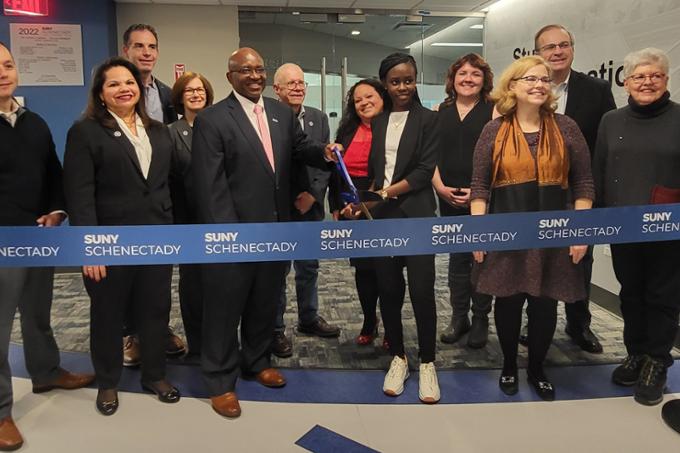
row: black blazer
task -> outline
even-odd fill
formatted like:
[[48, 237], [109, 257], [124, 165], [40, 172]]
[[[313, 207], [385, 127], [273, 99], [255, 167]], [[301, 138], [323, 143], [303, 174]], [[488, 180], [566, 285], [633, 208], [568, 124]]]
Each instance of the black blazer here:
[[170, 87], [166, 85], [158, 79], [154, 78], [155, 83], [159, 91], [159, 97], [162, 105], [163, 115], [163, 123], [168, 125], [178, 120], [178, 116], [172, 101], [172, 91]]
[[[292, 207], [292, 218], [295, 220], [323, 220], [325, 215], [324, 202], [327, 188], [329, 183], [330, 171], [327, 169], [322, 169], [306, 165], [303, 162], [295, 161], [293, 168], [292, 187], [291, 194], [293, 201], [298, 194], [304, 191], [308, 192], [314, 197], [316, 201], [309, 211], [303, 215], [299, 214], [296, 209]], [[309, 107], [305, 107], [304, 119], [304, 131], [312, 140], [326, 144], [329, 143], [330, 133], [327, 115], [316, 108]]]
[[592, 77], [586, 74], [572, 70], [569, 77], [567, 103], [564, 113], [576, 122], [585, 138], [592, 157], [594, 152], [598, 129], [602, 116], [607, 112], [617, 108], [608, 81]]
[[119, 128], [109, 129], [92, 119], [82, 119], [74, 124], [68, 132], [64, 160], [64, 188], [71, 225], [135, 225], [172, 223], [172, 207], [168, 183], [171, 161], [172, 145], [167, 128], [156, 122], [146, 129], [152, 148], [152, 157], [147, 179], [143, 177], [133, 145]]
[[324, 145], [311, 140], [302, 130], [293, 110], [286, 105], [272, 99], [263, 98], [273, 147], [276, 172], [272, 170], [258, 135], [239, 102], [233, 93], [227, 98], [200, 112], [195, 120], [192, 148], [191, 175], [193, 194], [199, 223], [271, 222], [291, 220], [290, 185], [292, 160], [297, 159], [326, 170], [328, 165], [323, 156]]
[[[411, 191], [400, 196], [393, 202], [379, 204], [376, 208], [375, 215], [379, 217], [399, 217], [395, 212], [385, 212], [397, 206], [406, 217], [431, 217], [435, 215], [436, 204], [431, 183], [432, 176], [439, 157], [439, 139], [437, 115], [419, 104], [414, 103], [407, 118], [397, 151], [397, 157], [392, 180], [392, 184], [404, 179], [408, 181]], [[373, 181], [373, 186], [376, 191], [383, 188], [385, 168], [385, 145], [389, 116], [390, 112], [384, 112], [371, 121], [372, 137], [371, 151], [369, 159], [369, 179]]]
[[190, 201], [194, 198], [190, 194], [191, 188], [190, 173], [191, 151], [193, 131], [186, 119], [182, 118], [169, 125], [170, 138], [173, 144], [172, 163], [170, 178], [170, 191], [173, 207], [173, 212], [174, 222], [180, 224], [192, 223], [195, 217], [195, 213]]

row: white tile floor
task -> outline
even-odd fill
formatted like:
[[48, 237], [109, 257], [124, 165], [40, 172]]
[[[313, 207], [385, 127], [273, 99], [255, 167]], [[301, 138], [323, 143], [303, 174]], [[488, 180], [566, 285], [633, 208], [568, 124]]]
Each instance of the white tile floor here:
[[[148, 394], [120, 393], [121, 406], [113, 417], [98, 415], [94, 406], [96, 390], [56, 391], [40, 395], [32, 395], [30, 380], [14, 377], [14, 417], [26, 440], [21, 452], [78, 453], [161, 452], [168, 453], [221, 453], [302, 452], [306, 450], [293, 444], [310, 429], [317, 424], [384, 453], [476, 452], [549, 452], [676, 453], [680, 451], [680, 435], [665, 426], [660, 415], [661, 406], [644, 407], [627, 398], [527, 403], [424, 405], [403, 405], [307, 404], [242, 402], [243, 416], [236, 420], [227, 420], [215, 414], [205, 399], [184, 398], [176, 405], [164, 405]], [[680, 394], [670, 394], [665, 399], [679, 398]]]

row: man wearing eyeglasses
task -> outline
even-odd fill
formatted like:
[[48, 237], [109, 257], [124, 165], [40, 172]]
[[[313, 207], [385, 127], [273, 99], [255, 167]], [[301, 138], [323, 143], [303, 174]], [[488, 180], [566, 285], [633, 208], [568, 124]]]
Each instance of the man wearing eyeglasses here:
[[[279, 100], [293, 109], [303, 131], [312, 139], [325, 143], [329, 142], [330, 131], [327, 116], [318, 109], [303, 106], [307, 86], [302, 69], [297, 64], [287, 63], [278, 68], [274, 76], [273, 88]], [[315, 260], [295, 260], [293, 264], [295, 271], [296, 292], [298, 308], [298, 322], [297, 329], [300, 333], [322, 337], [338, 337], [341, 329], [327, 323], [318, 313], [318, 297], [317, 284], [319, 261]], [[292, 170], [291, 192], [293, 196], [292, 205], [292, 220], [297, 221], [319, 221], [324, 219], [324, 200], [329, 181], [330, 172], [321, 169], [294, 163]], [[276, 326], [272, 341], [272, 354], [283, 358], [292, 356], [292, 344], [285, 334], [284, 316], [287, 303], [285, 278], [291, 269], [289, 262], [282, 283], [277, 313]]]
[[[128, 27], [123, 35], [123, 55], [139, 69], [142, 77], [146, 109], [149, 117], [165, 124], [170, 124], [177, 121], [178, 117], [173, 105], [171, 97], [171, 89], [152, 74], [158, 59], [158, 35], [153, 26], [146, 24], [133, 24]], [[135, 367], [141, 363], [141, 353], [138, 337], [132, 319], [132, 314], [129, 310], [125, 317], [125, 329], [123, 341], [123, 364], [127, 367]], [[173, 357], [183, 354], [186, 350], [184, 343], [180, 337], [174, 334], [172, 328], [168, 326], [165, 349], [167, 357]]]
[[[229, 57], [227, 78], [233, 87], [232, 93], [225, 99], [199, 113], [194, 123], [191, 168], [198, 222], [208, 224], [278, 222], [291, 220], [291, 168], [294, 159], [327, 170], [333, 147], [310, 139], [303, 131], [293, 111], [287, 105], [262, 96], [267, 76], [262, 57], [252, 48], [240, 48]], [[220, 415], [231, 418], [240, 416], [241, 410], [235, 391], [238, 376], [250, 377], [266, 387], [283, 387], [286, 383], [285, 377], [270, 364], [270, 350], [278, 301], [286, 264], [281, 261], [266, 261], [267, 257], [250, 254], [254, 262], [247, 262], [204, 265], [202, 269], [204, 292], [204, 319], [201, 363], [214, 410]], [[229, 249], [233, 242], [221, 242], [218, 247]]]
[[[594, 78], [572, 69], [574, 54], [574, 37], [563, 25], [551, 24], [543, 27], [535, 35], [535, 52], [546, 60], [552, 68], [553, 92], [558, 98], [558, 106], [556, 112], [567, 115], [577, 123], [588, 144], [592, 157], [595, 145], [599, 123], [603, 115], [608, 111], [616, 108], [610, 85], [604, 80]], [[592, 353], [602, 353], [602, 347], [598, 339], [590, 329], [591, 318], [588, 299], [565, 305], [567, 323], [565, 331], [582, 350]], [[588, 247], [588, 252], [582, 261], [584, 267], [586, 291], [589, 296], [590, 281], [592, 273], [592, 247]], [[519, 340], [523, 344], [527, 344], [526, 325]]]

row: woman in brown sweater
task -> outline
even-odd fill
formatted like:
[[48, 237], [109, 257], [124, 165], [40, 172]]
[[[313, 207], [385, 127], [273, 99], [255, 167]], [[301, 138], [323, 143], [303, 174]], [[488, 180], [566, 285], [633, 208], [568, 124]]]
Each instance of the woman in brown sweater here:
[[[505, 70], [492, 96], [502, 117], [492, 121], [485, 126], [475, 149], [471, 187], [471, 214], [577, 209], [590, 209], [594, 195], [588, 147], [576, 123], [564, 115], [555, 114], [555, 99], [551, 91], [551, 68], [540, 56], [528, 56], [516, 61]], [[517, 352], [523, 305], [528, 302], [529, 334], [529, 355], [528, 380], [542, 399], [553, 400], [555, 394], [553, 386], [543, 372], [543, 364], [555, 330], [557, 300], [572, 302], [585, 298], [582, 267], [577, 265], [586, 253], [587, 246], [495, 252], [474, 252], [476, 264], [473, 277], [478, 292], [496, 296], [494, 312], [498, 337], [505, 358], [499, 385], [507, 395], [518, 391], [517, 366]]]

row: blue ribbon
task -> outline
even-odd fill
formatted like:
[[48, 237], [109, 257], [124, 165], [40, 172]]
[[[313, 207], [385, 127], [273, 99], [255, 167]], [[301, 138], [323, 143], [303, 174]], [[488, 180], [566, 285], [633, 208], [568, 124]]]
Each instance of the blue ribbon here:
[[338, 160], [336, 165], [342, 177], [348, 185], [350, 192], [341, 192], [341, 196], [344, 201], [349, 204], [356, 204], [360, 203], [360, 199], [358, 191], [353, 182], [345, 164], [342, 154], [336, 146], [332, 150], [336, 156]]
[[0, 227], [0, 266], [77, 266], [87, 264], [128, 265], [141, 264], [215, 263], [407, 255], [558, 247], [580, 244], [620, 243], [680, 240], [680, 204], [597, 209], [578, 211], [559, 211], [452, 217], [336, 222], [311, 222], [103, 227]]

